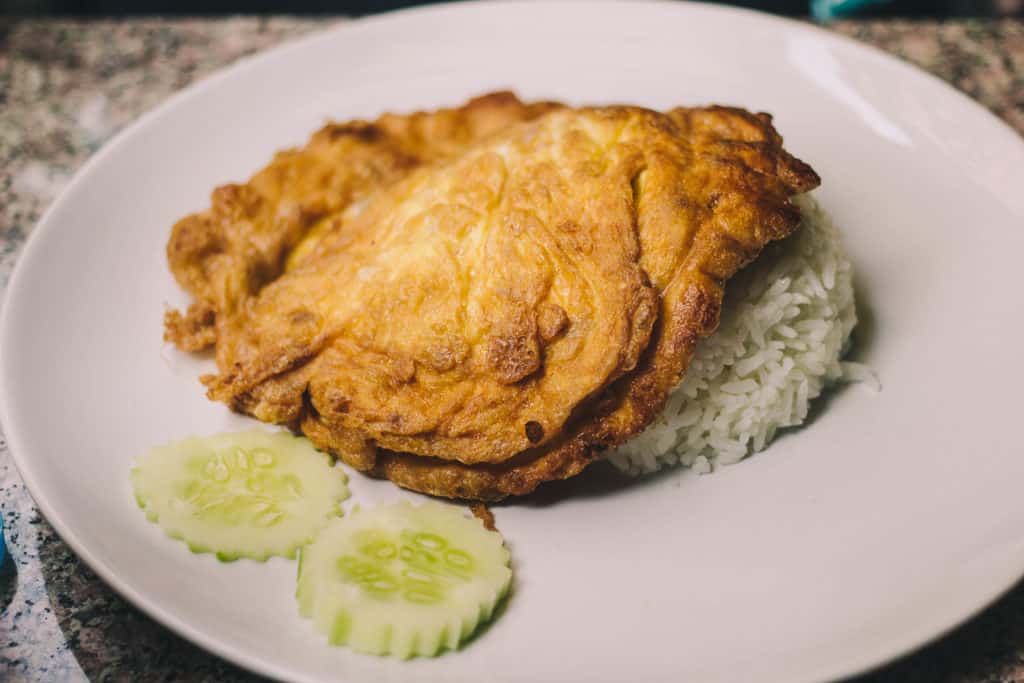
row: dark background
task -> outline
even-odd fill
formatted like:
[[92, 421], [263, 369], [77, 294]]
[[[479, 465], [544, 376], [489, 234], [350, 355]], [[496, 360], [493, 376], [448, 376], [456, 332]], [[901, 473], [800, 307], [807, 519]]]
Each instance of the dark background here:
[[[259, 14], [266, 13], [289, 14], [329, 14], [362, 15], [429, 3], [422, 0], [0, 0], [0, 14], [17, 15], [112, 16], [155, 14], [167, 16], [180, 15]], [[843, 16], [878, 17], [882, 16], [925, 17], [1024, 15], [1024, 0], [733, 0], [727, 3], [792, 16], [810, 16], [813, 6], [818, 19]]]

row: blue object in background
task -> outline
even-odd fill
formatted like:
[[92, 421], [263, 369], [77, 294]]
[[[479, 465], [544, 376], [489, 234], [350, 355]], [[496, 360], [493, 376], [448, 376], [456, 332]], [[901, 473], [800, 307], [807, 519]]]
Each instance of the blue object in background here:
[[872, 6], [888, 4], [890, 0], [810, 0], [810, 12], [813, 18], [820, 22], [826, 22], [847, 16], [853, 15]]

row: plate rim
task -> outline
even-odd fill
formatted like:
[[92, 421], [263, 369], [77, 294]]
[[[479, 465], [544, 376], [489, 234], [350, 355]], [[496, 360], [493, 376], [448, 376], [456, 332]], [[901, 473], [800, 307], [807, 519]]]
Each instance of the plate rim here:
[[[563, 7], [602, 9], [620, 5], [643, 6], [652, 11], [677, 12], [680, 17], [693, 13], [729, 15], [748, 21], [773, 24], [781, 30], [802, 31], [830, 42], [837, 42], [849, 50], [955, 98], [982, 115], [1007, 145], [1024, 145], [1024, 138], [990, 109], [932, 73], [882, 49], [810, 23], [742, 7], [709, 4], [685, 0], [549, 0], [543, 4], [524, 0], [486, 0], [478, 2], [449, 2], [400, 9], [362, 17], [349, 18], [235, 60], [168, 96], [125, 126], [80, 166], [35, 224], [15, 260], [0, 307], [0, 422], [7, 440], [9, 454], [37, 508], [60, 538], [106, 585], [135, 608], [194, 645], [250, 672], [283, 680], [308, 680], [269, 658], [247, 653], [152, 604], [149, 598], [125, 582], [102, 559], [95, 557], [51, 506], [22, 449], [21, 429], [11, 419], [10, 406], [16, 398], [5, 388], [13, 367], [8, 340], [15, 338], [10, 302], [17, 298], [42, 242], [60, 224], [52, 219], [68, 201], [75, 187], [108, 157], [159, 118], [171, 114], [177, 107], [234, 76], [292, 51], [354, 31], [372, 30], [379, 24], [416, 20], [417, 16]], [[1024, 576], [1024, 559], [1015, 568], [1003, 571], [999, 579], [988, 582], [989, 590], [976, 591], [973, 600], [960, 599], [935, 622], [919, 622], [918, 627], [907, 630], [887, 648], [834, 660], [828, 667], [806, 667], [796, 680], [831, 680], [868, 673], [936, 641], [985, 610], [1014, 587]]]

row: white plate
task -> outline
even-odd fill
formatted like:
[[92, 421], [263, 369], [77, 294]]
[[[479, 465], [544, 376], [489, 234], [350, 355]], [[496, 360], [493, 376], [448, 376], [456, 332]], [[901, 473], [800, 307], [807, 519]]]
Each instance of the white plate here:
[[[172, 630], [237, 663], [273, 676], [297, 680], [434, 681], [818, 680], [852, 673], [898, 655], [964, 620], [1010, 586], [1024, 571], [1024, 461], [1019, 440], [1024, 230], [1024, 145], [1008, 128], [951, 88], [875, 51], [807, 26], [742, 11], [688, 5], [567, 3], [446, 6], [354, 22], [252, 59], [185, 92], [134, 125], [88, 164], [37, 228], [12, 277], [2, 325], [2, 418], [15, 460], [43, 512], [65, 540], [113, 587]], [[438, 659], [399, 664], [328, 647], [296, 613], [292, 562], [220, 564], [163, 537], [134, 506], [127, 475], [133, 456], [165, 440], [249, 424], [206, 400], [195, 377], [210, 366], [161, 345], [163, 307], [185, 303], [164, 262], [164, 243], [175, 218], [204, 206], [213, 185], [246, 177], [282, 146], [301, 143], [323, 120], [450, 104], [498, 87], [575, 102], [628, 101], [656, 107], [720, 101], [772, 112], [792, 151], [813, 164], [825, 180], [818, 197], [845, 230], [869, 329], [860, 352], [886, 385], [879, 395], [852, 386], [837, 393], [812, 425], [782, 438], [762, 454], [705, 478], [676, 473], [627, 488], [583, 491], [500, 507], [496, 515], [517, 562], [514, 594], [504, 615], [465, 651]], [[354, 498], [364, 504], [403, 495], [387, 484], [353, 477]]]

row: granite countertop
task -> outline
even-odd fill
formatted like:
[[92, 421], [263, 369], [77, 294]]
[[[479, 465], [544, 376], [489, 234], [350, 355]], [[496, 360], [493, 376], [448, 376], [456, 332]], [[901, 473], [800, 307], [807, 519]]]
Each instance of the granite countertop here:
[[[234, 18], [211, 20], [132, 20], [126, 21], [0, 20], [0, 292], [5, 287], [17, 254], [41, 214], [76, 169], [114, 133], [177, 90], [240, 57], [334, 23], [338, 19]], [[148, 680], [258, 680], [177, 637], [125, 603], [83, 565], [41, 517], [21, 481], [0, 434], [0, 509], [6, 522], [11, 554], [0, 570], [0, 679], [7, 681]], [[873, 21], [837, 23], [832, 30], [880, 47], [918, 65], [958, 87], [1024, 134], [1024, 21], [971, 21], [944, 22]], [[1024, 582], [989, 609], [942, 640], [860, 681], [1024, 682]]]

